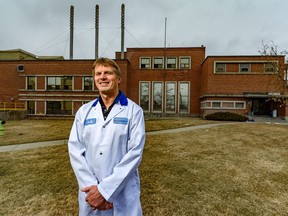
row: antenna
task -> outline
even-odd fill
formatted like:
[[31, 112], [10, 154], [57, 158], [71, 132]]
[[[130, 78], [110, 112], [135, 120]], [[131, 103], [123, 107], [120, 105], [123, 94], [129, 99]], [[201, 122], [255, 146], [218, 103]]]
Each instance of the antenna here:
[[167, 18], [165, 18], [165, 25], [164, 40], [164, 58], [163, 65], [164, 63], [163, 77], [165, 80], [166, 74], [166, 49], [167, 51], [166, 44], [166, 36], [167, 22]]
[[70, 58], [72, 61], [73, 57], [73, 46], [74, 30], [74, 7], [75, 6], [71, 5], [70, 10]]
[[97, 4], [95, 8], [95, 59], [98, 59], [99, 45], [99, 5]]

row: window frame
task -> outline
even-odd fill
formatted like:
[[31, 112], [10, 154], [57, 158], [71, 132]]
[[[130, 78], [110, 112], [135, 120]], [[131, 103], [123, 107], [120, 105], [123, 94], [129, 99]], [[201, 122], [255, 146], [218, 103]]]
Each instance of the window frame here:
[[[226, 73], [226, 63], [220, 62], [215, 62], [214, 73]], [[219, 70], [219, 68], [223, 68], [223, 70]], [[217, 67], [220, 65], [222, 65], [222, 67]]]
[[[151, 100], [152, 106], [152, 112], [155, 113], [163, 113], [163, 98], [164, 100], [163, 95], [163, 81], [153, 81], [152, 84], [152, 102]], [[161, 95], [161, 103], [160, 107], [162, 107], [158, 110], [159, 109], [155, 109], [154, 101], [155, 97], [155, 86], [156, 84], [160, 84], [161, 85], [160, 89], [161, 93], [160, 91]]]
[[[176, 113], [177, 103], [177, 82], [173, 81], [168, 81], [166, 82], [165, 83], [165, 113]], [[168, 104], [167, 101], [169, 96], [168, 93], [168, 86], [169, 84], [173, 84], [174, 86], [174, 93], [173, 97], [175, 98], [173, 98], [174, 104], [174, 109], [172, 109], [168, 110], [167, 107], [168, 107], [167, 104]]]
[[[189, 56], [180, 56], [179, 59], [179, 69], [191, 69], [191, 57]], [[182, 61], [184, 59], [188, 59], [188, 64], [187, 62], [188, 66], [189, 67], [184, 66], [186, 67], [182, 67], [181, 65], [186, 63], [181, 63], [181, 59]]]
[[[26, 90], [34, 91], [37, 90], [37, 82], [36, 84], [37, 81], [36, 76], [27, 76], [26, 79]], [[29, 88], [30, 84], [29, 86], [29, 81], [30, 79], [28, 78], [34, 78], [34, 88], [32, 87], [33, 88]]]
[[[82, 84], [83, 88], [83, 91], [94, 91], [94, 81], [93, 76], [83, 76], [82, 80], [83, 78], [82, 82], [83, 80], [83, 86]], [[85, 89], [86, 85], [85, 86], [86, 81], [85, 78], [91, 78], [92, 83], [91, 84], [91, 89]], [[90, 85], [89, 86], [90, 88]]]
[[250, 73], [251, 71], [251, 64], [249, 63], [239, 63], [239, 72], [242, 73]]
[[[74, 80], [73, 76], [47, 76], [46, 79], [46, 90], [51, 91], [73, 91], [73, 86]], [[71, 87], [70, 89], [70, 85], [67, 85], [65, 81], [65, 83], [63, 83], [63, 80], [65, 80], [65, 78], [71, 78]], [[49, 80], [51, 79], [54, 78], [54, 82], [53, 84], [55, 85], [49, 85]], [[56, 86], [53, 88], [49, 88], [49, 86]], [[66, 86], [68, 86], [69, 87], [67, 89]]]
[[[151, 57], [140, 57], [139, 64], [139, 69], [145, 69], [143, 70], [147, 69], [151, 69]], [[142, 64], [142, 60], [148, 60], [149, 62], [150, 63], [146, 64]], [[145, 65], [145, 66], [145, 67], [142, 67], [142, 65], [144, 65]], [[147, 68], [146, 66], [147, 65], [149, 66]]]
[[[164, 57], [153, 57], [153, 69], [164, 69]], [[162, 64], [161, 65], [163, 66], [159, 67], [155, 67], [156, 63], [155, 62], [156, 59], [161, 59], [162, 60]], [[159, 65], [161, 64], [156, 64]]]
[[[190, 98], [191, 94], [190, 89], [190, 82], [188, 81], [181, 81], [179, 82], [178, 83], [178, 113], [183, 113], [187, 114], [190, 113]], [[187, 92], [188, 93], [187, 98], [187, 111], [183, 112], [181, 108], [181, 86], [182, 84], [186, 84], [188, 85]]]
[[[141, 108], [142, 108], [144, 113], [149, 113], [150, 111], [151, 97], [150, 92], [151, 84], [150, 86], [150, 81], [140, 81], [139, 84], [139, 104]], [[142, 96], [142, 84], [148, 84], [148, 105], [148, 109], [145, 109], [145, 107], [143, 107], [141, 102]], [[147, 96], [147, 95], [143, 95], [146, 96]]]
[[[166, 62], [165, 63], [166, 65], [166, 69], [170, 70], [174, 70], [177, 69], [177, 59], [179, 58], [175, 57], [166, 57]], [[171, 65], [175, 65], [175, 67], [169, 67], [171, 66], [168, 67], [169, 64], [170, 66], [169, 61], [170, 60], [171, 60], [174, 59], [175, 60], [175, 64], [171, 64]]]

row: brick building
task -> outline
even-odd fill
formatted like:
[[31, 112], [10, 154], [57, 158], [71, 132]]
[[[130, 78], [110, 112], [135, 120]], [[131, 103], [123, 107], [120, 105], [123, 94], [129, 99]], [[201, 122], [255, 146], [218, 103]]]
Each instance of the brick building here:
[[[116, 61], [122, 70], [122, 79], [120, 87], [123, 92], [142, 107], [146, 115], [173, 116], [204, 116], [210, 113], [220, 111], [228, 111], [246, 115], [251, 111], [260, 115], [270, 115], [272, 110], [277, 110], [277, 115], [284, 118], [288, 118], [288, 101], [286, 104], [269, 100], [274, 96], [284, 94], [277, 88], [283, 80], [279, 80], [275, 68], [270, 65], [275, 65], [282, 70], [284, 63], [284, 56], [275, 56], [269, 59], [262, 56], [211, 56], [205, 57], [205, 47], [189, 47], [187, 48], [127, 48], [124, 59], [120, 59], [120, 52], [116, 53]], [[21, 50], [15, 50], [19, 53], [8, 57], [0, 51], [0, 109], [24, 108], [29, 116], [73, 116], [82, 104], [93, 99], [98, 96], [98, 92], [95, 88], [91, 74], [92, 65], [94, 60], [65, 60], [60, 57], [39, 57]]]

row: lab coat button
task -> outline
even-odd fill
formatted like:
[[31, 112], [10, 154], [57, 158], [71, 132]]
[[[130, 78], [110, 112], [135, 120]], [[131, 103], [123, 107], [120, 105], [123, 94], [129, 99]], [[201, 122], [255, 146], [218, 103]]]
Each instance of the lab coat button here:
[[100, 155], [104, 154], [102, 153], [101, 151]]

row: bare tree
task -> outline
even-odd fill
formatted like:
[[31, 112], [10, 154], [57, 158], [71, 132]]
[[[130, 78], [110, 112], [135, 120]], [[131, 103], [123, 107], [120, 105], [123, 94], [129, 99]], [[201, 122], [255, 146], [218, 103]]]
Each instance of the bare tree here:
[[288, 52], [286, 50], [278, 52], [278, 46], [272, 41], [266, 44], [263, 40], [260, 48], [258, 52], [263, 56], [265, 56], [265, 60], [266, 62], [264, 65], [264, 71], [266, 72], [275, 74], [275, 76], [271, 76], [271, 81], [269, 84], [269, 89], [273, 89], [274, 93], [270, 95], [271, 99], [271, 100], [279, 102], [284, 103], [286, 102], [286, 98], [288, 98], [288, 75], [287, 70], [288, 72], [287, 56]]

